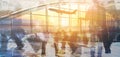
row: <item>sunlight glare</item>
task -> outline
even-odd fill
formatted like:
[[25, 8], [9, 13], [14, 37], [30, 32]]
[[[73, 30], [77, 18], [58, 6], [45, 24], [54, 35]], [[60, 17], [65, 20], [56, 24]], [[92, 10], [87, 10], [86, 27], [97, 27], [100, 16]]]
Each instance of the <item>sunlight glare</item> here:
[[64, 27], [69, 26], [69, 19], [63, 18], [61, 18], [61, 26]]

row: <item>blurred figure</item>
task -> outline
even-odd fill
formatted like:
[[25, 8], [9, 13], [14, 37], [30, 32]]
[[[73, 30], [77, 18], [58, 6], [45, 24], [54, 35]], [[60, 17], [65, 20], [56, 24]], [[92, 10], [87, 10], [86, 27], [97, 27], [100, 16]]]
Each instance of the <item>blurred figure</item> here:
[[66, 41], [68, 41], [68, 39], [65, 31], [63, 29], [61, 32], [62, 44], [62, 48], [64, 51], [65, 47]]
[[23, 29], [19, 27], [20, 28], [15, 28], [11, 30], [11, 37], [10, 38], [15, 41], [16, 45], [17, 43], [17, 48], [15, 49], [19, 50], [23, 50], [22, 49], [24, 46], [23, 42], [22, 44], [22, 39], [25, 35], [26, 34], [24, 30], [25, 29]]
[[103, 46], [101, 42], [98, 42], [97, 53], [97, 57], [102, 57], [102, 54]]
[[71, 32], [71, 37], [69, 39], [70, 44], [69, 42], [69, 44], [72, 50], [72, 54], [75, 53], [76, 50], [78, 45], [77, 44], [77, 32]]
[[46, 45], [49, 38], [49, 32], [39, 32], [41, 33], [37, 33], [37, 37], [42, 40], [42, 55], [45, 55], [46, 54], [45, 50], [46, 52]]
[[55, 44], [54, 42], [55, 46], [55, 52], [57, 56], [58, 50], [58, 44], [60, 40], [61, 37], [60, 36], [61, 32], [60, 31], [56, 31], [58, 32], [55, 32], [54, 36], [54, 40]]
[[109, 37], [109, 33], [108, 33], [107, 29], [103, 29], [102, 32], [102, 39], [105, 50], [105, 53], [111, 53], [111, 49], [110, 48], [113, 41], [113, 37], [110, 35], [112, 37]]
[[[46, 51], [45, 49], [46, 53], [46, 57], [55, 57], [55, 48], [53, 47], [55, 47], [54, 43], [54, 39], [52, 34], [49, 33], [49, 38], [46, 45]], [[52, 52], [51, 53], [51, 51], [52, 51]]]
[[87, 45], [89, 40], [88, 39], [86, 33], [84, 33], [83, 36], [83, 44]]

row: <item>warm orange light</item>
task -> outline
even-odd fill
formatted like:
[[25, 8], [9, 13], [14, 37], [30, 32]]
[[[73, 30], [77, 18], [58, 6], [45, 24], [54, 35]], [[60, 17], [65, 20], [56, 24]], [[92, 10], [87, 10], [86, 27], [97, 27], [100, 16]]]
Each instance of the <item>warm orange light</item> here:
[[48, 18], [49, 20], [48, 19], [49, 25], [57, 26], [58, 24], [58, 17], [50, 17]]
[[82, 29], [85, 30], [89, 30], [90, 22], [86, 20], [82, 20]]
[[90, 35], [92, 34], [88, 33], [85, 35], [89, 38], [92, 36]]
[[37, 22], [33, 25], [35, 25], [35, 28], [40, 28], [40, 24], [41, 23]]
[[85, 18], [86, 14], [85, 12], [80, 12], [80, 18]]
[[[48, 22], [48, 25], [52, 25], [55, 26], [59, 25], [59, 21], [60, 23], [61, 28], [62, 27], [66, 27], [70, 25], [72, 26], [77, 26], [78, 24], [77, 18], [79, 18], [82, 17], [80, 18], [85, 18], [86, 13], [85, 13], [88, 9], [90, 5], [86, 3], [84, 4], [70, 3], [64, 5], [60, 5], [60, 10], [70, 11], [70, 12], [74, 10], [78, 10], [77, 11], [75, 14], [61, 14], [48, 10], [48, 14], [47, 12], [48, 15], [46, 16], [46, 11], [45, 9], [36, 11], [33, 11], [32, 14], [32, 23], [35, 23], [33, 24], [38, 26], [36, 26], [36, 28], [40, 28], [38, 25], [42, 25], [46, 25], [46, 21]], [[82, 28], [85, 29], [89, 29], [89, 21], [83, 21], [82, 24]], [[30, 21], [31, 18], [30, 17], [31, 15], [29, 14], [25, 14], [27, 15], [23, 15], [22, 18], [25, 19], [29, 19]], [[70, 21], [69, 21], [69, 16], [71, 20], [73, 17], [74, 19]], [[79, 17], [78, 17], [78, 13], [79, 11]], [[46, 17], [49, 19], [46, 20]], [[49, 5], [48, 9], [50, 7]], [[72, 23], [70, 24], [69, 22], [70, 22]], [[59, 20], [60, 18], [60, 21]]]

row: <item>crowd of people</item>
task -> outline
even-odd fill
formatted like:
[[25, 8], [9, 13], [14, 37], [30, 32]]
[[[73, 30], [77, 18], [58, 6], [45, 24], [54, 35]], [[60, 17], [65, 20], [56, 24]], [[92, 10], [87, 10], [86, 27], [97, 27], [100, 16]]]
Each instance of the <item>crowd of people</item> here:
[[[39, 41], [39, 43], [42, 42], [42, 54], [45, 55], [46, 51], [45, 53], [46, 49], [46, 45], [48, 41], [48, 40], [52, 35], [53, 40], [54, 38], [54, 44], [56, 56], [58, 52], [58, 44], [59, 42], [63, 44], [62, 45], [61, 47], [64, 51], [65, 49], [66, 41], [70, 46], [70, 47], [72, 50], [72, 55], [74, 53], [78, 46], [77, 42], [78, 44], [78, 40], [79, 42], [80, 40], [77, 34], [79, 33], [75, 32], [71, 32], [73, 31], [66, 32], [63, 30], [60, 31], [54, 32], [55, 33], [51, 32], [51, 33], [49, 32], [45, 32], [33, 33], [32, 36], [34, 35], [33, 39], [34, 38], [33, 40], [31, 37], [28, 37], [28, 41], [31, 42], [31, 41], [34, 42], [32, 41], [36, 42]], [[84, 43], [87, 45], [88, 43], [88, 39], [87, 38], [83, 38]], [[50, 35], [51, 35], [51, 36], [50, 37]], [[36, 39], [36, 40], [35, 41], [35, 39]], [[35, 46], [35, 48], [36, 48], [36, 47]]]
[[[77, 46], [78, 38], [77, 32], [73, 32], [69, 31], [70, 32], [66, 32], [63, 30], [61, 31], [59, 31], [55, 33], [55, 37], [54, 37], [56, 45], [57, 46], [58, 41], [59, 42], [62, 42], [62, 49], [65, 49], [65, 45], [67, 41], [70, 46], [72, 50], [72, 53], [74, 53], [76, 48], [77, 48], [78, 44]], [[56, 51], [57, 51], [57, 47], [56, 46]]]
[[[30, 42], [29, 43], [33, 42], [34, 43], [38, 42], [36, 43], [42, 43], [42, 54], [45, 55], [46, 51], [45, 53], [46, 49], [46, 45], [48, 41], [49, 37], [49, 34], [51, 34], [54, 40], [54, 44], [56, 56], [58, 52], [58, 43], [60, 42], [62, 43], [62, 47], [61, 47], [64, 51], [65, 49], [66, 42], [68, 43], [72, 51], [71, 54], [74, 54], [76, 50], [79, 46], [79, 44], [77, 43], [81, 42], [85, 45], [88, 45], [89, 40], [90, 41], [87, 36], [86, 33], [87, 32], [82, 32], [81, 36], [82, 35], [81, 37], [77, 31], [69, 31], [61, 30], [59, 31], [52, 33], [54, 32], [43, 32], [31, 33], [31, 36], [26, 39]], [[19, 50], [23, 50], [22, 49], [24, 46], [22, 39], [23, 38], [27, 35], [24, 30], [25, 29], [20, 28], [18, 29], [14, 29], [10, 31], [13, 32], [9, 35], [9, 39], [8, 38], [6, 34], [1, 34], [1, 39], [2, 41], [1, 46], [1, 50], [7, 50], [7, 46], [8, 40], [10, 39], [14, 40], [15, 44], [16, 42], [17, 47], [15, 49]], [[103, 35], [102, 39], [105, 50], [105, 53], [111, 53], [110, 46], [112, 43], [112, 39], [110, 42], [108, 38], [107, 40], [107, 36], [106, 33], [103, 33], [102, 37]], [[35, 51], [39, 50], [39, 45], [38, 48], [33, 44], [35, 47], [32, 48], [38, 49]], [[29, 33], [28, 35], [30, 35]], [[34, 34], [34, 38], [33, 36]], [[6, 43], [3, 43], [4, 42]]]

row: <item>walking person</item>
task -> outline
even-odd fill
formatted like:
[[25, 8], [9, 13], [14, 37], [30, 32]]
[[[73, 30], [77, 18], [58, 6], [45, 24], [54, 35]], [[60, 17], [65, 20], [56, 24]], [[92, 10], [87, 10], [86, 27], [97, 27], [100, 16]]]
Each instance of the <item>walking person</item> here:
[[[108, 53], [106, 54], [111, 53], [111, 49], [110, 48], [113, 41], [113, 37], [109, 37], [109, 34], [107, 29], [106, 28], [102, 30], [102, 39], [105, 50], [105, 53]], [[111, 36], [111, 35], [110, 34], [110, 36]]]
[[43, 56], [46, 55], [46, 51], [45, 53], [46, 49], [47, 40], [49, 37], [49, 32], [43, 32], [45, 31], [37, 33], [38, 38], [42, 40], [42, 54]]
[[77, 32], [71, 32], [71, 36], [69, 40], [70, 44], [69, 42], [70, 47], [72, 50], [72, 54], [74, 54], [78, 46], [77, 43]]
[[23, 28], [15, 28], [14, 30], [14, 27], [11, 31], [11, 36], [10, 34], [11, 37], [10, 38], [15, 41], [16, 45], [17, 43], [17, 48], [15, 49], [19, 50], [23, 50], [22, 49], [24, 46], [23, 42], [22, 44], [22, 39], [25, 35], [26, 34]]
[[60, 37], [61, 39], [60, 34], [62, 32], [58, 31], [56, 32], [55, 32], [54, 36], [54, 40], [55, 50], [56, 56], [58, 53], [58, 44], [60, 41]]

